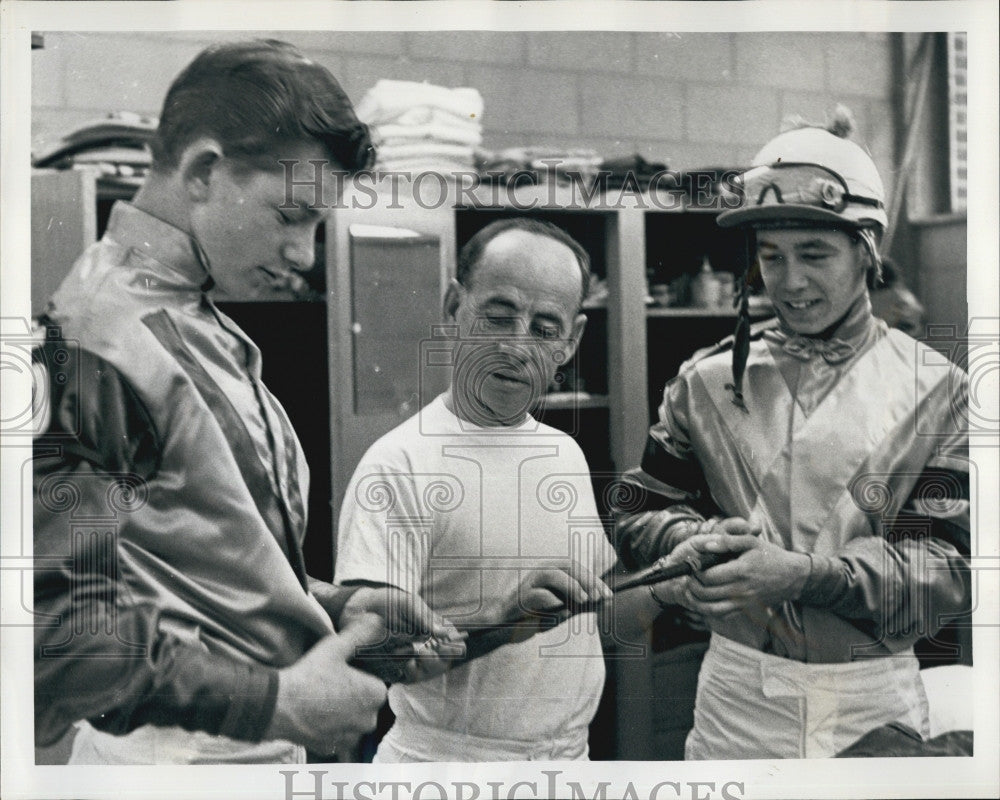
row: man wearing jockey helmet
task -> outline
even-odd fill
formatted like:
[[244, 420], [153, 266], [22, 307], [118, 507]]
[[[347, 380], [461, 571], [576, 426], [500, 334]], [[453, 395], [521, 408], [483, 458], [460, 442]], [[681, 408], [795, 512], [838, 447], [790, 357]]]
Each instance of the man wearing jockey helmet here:
[[[969, 395], [965, 375], [956, 368], [931, 373], [922, 368], [925, 346], [873, 317], [868, 289], [880, 270], [879, 242], [887, 225], [882, 181], [869, 155], [845, 137], [851, 127], [842, 120], [827, 128], [805, 126], [782, 133], [763, 147], [742, 177], [744, 204], [719, 216], [719, 225], [746, 227], [757, 253], [745, 279], [736, 336], [690, 359], [668, 384], [641, 463], [626, 478], [645, 493], [644, 508], [618, 514], [615, 539], [623, 556], [641, 564], [713, 551], [731, 559], [673, 584], [666, 599], [702, 616], [713, 634], [698, 681], [694, 725], [686, 743], [686, 759], [800, 758], [833, 756], [879, 726], [898, 722], [928, 737], [928, 710], [913, 644], [968, 607], [969, 485], [964, 413]], [[746, 289], [757, 269], [776, 312], [776, 324], [752, 336], [748, 322]]]

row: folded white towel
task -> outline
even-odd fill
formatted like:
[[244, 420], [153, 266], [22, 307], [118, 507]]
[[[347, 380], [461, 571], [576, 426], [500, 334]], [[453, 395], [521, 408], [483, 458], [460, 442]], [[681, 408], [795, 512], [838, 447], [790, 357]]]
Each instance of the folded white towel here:
[[467, 146], [447, 143], [441, 143], [431, 140], [422, 140], [410, 143], [389, 145], [380, 144], [378, 148], [379, 160], [395, 160], [429, 156], [462, 159], [472, 160], [473, 154], [473, 149]]
[[466, 129], [430, 123], [426, 124], [411, 126], [392, 124], [385, 124], [377, 127], [377, 132], [382, 146], [389, 146], [396, 143], [407, 143], [425, 140], [430, 140], [448, 143], [462, 144], [471, 147], [477, 147], [482, 142], [482, 134], [478, 127]]
[[404, 159], [395, 159], [377, 163], [377, 169], [386, 172], [420, 172], [429, 171], [452, 172], [472, 172], [476, 171], [473, 163], [466, 159], [427, 156]]
[[383, 124], [418, 125], [431, 124], [453, 126], [461, 128], [480, 128], [480, 115], [472, 116], [468, 114], [457, 114], [450, 111], [432, 106], [423, 105], [411, 107], [401, 111], [391, 120], [386, 120]]
[[435, 171], [444, 173], [457, 171], [462, 172], [471, 172], [475, 171], [473, 163], [467, 160], [428, 156], [424, 157], [405, 159], [396, 159], [377, 163], [377, 170], [388, 172], [416, 172]]
[[415, 107], [424, 106], [444, 111], [464, 119], [479, 120], [483, 112], [483, 101], [479, 92], [472, 87], [450, 88], [427, 83], [381, 79], [364, 96], [356, 109], [359, 118], [372, 126], [385, 122], [397, 122], [400, 115]]

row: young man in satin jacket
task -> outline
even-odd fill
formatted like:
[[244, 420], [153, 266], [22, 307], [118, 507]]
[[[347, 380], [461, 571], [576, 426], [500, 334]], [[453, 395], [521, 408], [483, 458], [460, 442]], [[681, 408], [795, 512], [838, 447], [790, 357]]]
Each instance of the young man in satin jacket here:
[[[380, 640], [384, 630], [369, 617], [346, 611], [386, 610], [384, 590], [344, 590], [307, 577], [302, 554], [309, 472], [298, 440], [282, 407], [262, 382], [258, 347], [210, 299], [214, 286], [240, 299], [268, 299], [296, 273], [313, 267], [315, 230], [335, 202], [332, 170], [349, 173], [369, 165], [373, 152], [368, 133], [332, 74], [285, 43], [258, 41], [214, 46], [201, 53], [176, 79], [167, 94], [153, 147], [153, 171], [132, 202], [115, 204], [104, 237], [81, 256], [48, 305], [37, 361], [43, 368], [44, 418], [35, 442], [34, 515], [36, 646], [35, 669], [36, 743], [51, 744], [79, 721], [71, 763], [302, 762], [306, 747], [323, 754], [373, 728], [386, 691], [382, 682], [347, 665], [357, 646]], [[416, 629], [437, 624], [416, 607]], [[299, 184], [287, 183], [283, 161], [292, 164]], [[318, 187], [303, 180], [321, 170]]]
[[667, 387], [640, 466], [626, 478], [646, 492], [643, 509], [619, 515], [616, 534], [622, 555], [647, 564], [668, 553], [678, 559], [697, 551], [728, 554], [733, 559], [673, 584], [670, 600], [702, 615], [713, 635], [698, 681], [694, 726], [685, 746], [687, 759], [831, 757], [874, 728], [897, 721], [927, 737], [928, 708], [912, 647], [919, 637], [933, 634], [949, 616], [968, 610], [969, 490], [966, 415], [968, 386], [962, 370], [924, 357], [929, 348], [872, 317], [868, 286], [879, 267], [878, 243], [887, 223], [882, 182], [870, 157], [839, 128], [803, 127], [786, 132], [766, 144], [743, 177], [743, 207], [720, 214], [719, 225], [748, 227], [757, 247], [755, 263], [776, 313], [777, 324], [751, 335], [745, 291], [735, 337], [689, 360]]

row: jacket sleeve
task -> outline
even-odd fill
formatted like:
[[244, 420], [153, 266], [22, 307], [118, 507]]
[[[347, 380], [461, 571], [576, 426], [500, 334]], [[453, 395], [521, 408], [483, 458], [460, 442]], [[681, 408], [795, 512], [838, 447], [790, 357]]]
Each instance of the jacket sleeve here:
[[261, 739], [272, 717], [279, 678], [274, 668], [249, 664], [218, 654], [173, 633], [160, 608], [130, 596], [117, 569], [117, 549], [127, 545], [107, 523], [109, 502], [126, 504], [155, 484], [162, 442], [140, 398], [111, 363], [51, 336], [35, 353], [36, 374], [43, 377], [35, 392], [47, 391], [41, 413], [47, 421], [34, 443], [34, 572], [36, 744], [47, 745], [57, 741], [76, 720], [85, 719], [104, 731], [119, 735], [145, 724], [171, 725], [254, 741]]
[[[893, 652], [906, 649], [924, 636], [932, 636], [948, 621], [970, 611], [971, 582], [969, 558], [971, 550], [969, 450], [964, 424], [968, 403], [967, 384], [960, 382], [946, 405], [948, 421], [943, 422], [934, 452], [911, 481], [908, 495], [892, 518], [876, 520], [880, 535], [854, 538], [838, 553], [828, 556], [813, 555], [810, 574], [799, 599], [802, 604], [823, 608], [847, 619]], [[943, 430], [957, 420], [958, 430]]]
[[[892, 489], [881, 487], [875, 492], [888, 500], [884, 509], [868, 515], [878, 535], [854, 538], [838, 553], [828, 556], [813, 555], [811, 571], [799, 599], [805, 605], [823, 608], [846, 619], [894, 653], [909, 647], [922, 637], [934, 635], [946, 622], [970, 611], [971, 585], [969, 562], [971, 548], [968, 416], [970, 387], [963, 373], [962, 380], [943, 381], [916, 409], [922, 425], [914, 423], [917, 437], [929, 437], [935, 446], [911, 476], [902, 471], [896, 477], [910, 479], [899, 485], [903, 502], [893, 502]], [[853, 491], [855, 502], [864, 506], [860, 491]]]
[[615, 515], [615, 546], [623, 563], [630, 568], [649, 564], [674, 549], [693, 527], [680, 524], [685, 521], [701, 521], [721, 513], [711, 496], [704, 474], [690, 444], [687, 433], [688, 386], [682, 369], [682, 373], [667, 384], [659, 411], [659, 419], [650, 429], [641, 465], [625, 472], [621, 479], [623, 490], [618, 493], [619, 501], [612, 510]]

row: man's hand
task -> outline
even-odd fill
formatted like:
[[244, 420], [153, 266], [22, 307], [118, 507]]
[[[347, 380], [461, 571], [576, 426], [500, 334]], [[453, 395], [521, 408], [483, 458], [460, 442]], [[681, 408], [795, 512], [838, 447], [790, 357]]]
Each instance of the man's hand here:
[[758, 609], [771, 607], [799, 597], [810, 572], [810, 559], [808, 555], [790, 551], [754, 536], [712, 533], [695, 535], [674, 551], [689, 550], [698, 553], [735, 553], [735, 558], [689, 577], [679, 599], [686, 608], [710, 617], [724, 616], [746, 608]]
[[671, 527], [671, 540], [678, 543], [671, 552], [672, 556], [685, 541], [695, 536], [716, 533], [723, 533], [735, 536], [746, 535], [759, 536], [762, 531], [760, 524], [740, 517], [730, 517], [728, 518], [714, 518], [699, 521], [687, 520], [677, 523]]
[[589, 602], [600, 602], [610, 599], [613, 595], [607, 585], [593, 572], [573, 560], [562, 566], [533, 569], [523, 575], [507, 607], [501, 610], [501, 621], [517, 620], [533, 612], [550, 612], [561, 606], [577, 606]]
[[338, 746], [353, 745], [359, 736], [374, 729], [378, 711], [386, 700], [386, 688], [380, 680], [347, 665], [357, 648], [378, 641], [384, 637], [384, 628], [380, 619], [372, 615], [355, 615], [339, 634], [326, 636], [290, 667], [280, 670], [276, 708], [265, 738], [290, 740], [316, 753], [326, 755], [334, 752]]
[[380, 617], [389, 633], [395, 636], [413, 639], [424, 639], [430, 636], [445, 638], [454, 636], [457, 632], [453, 625], [434, 613], [419, 595], [386, 585], [377, 587], [363, 586], [356, 591], [344, 606], [338, 625], [342, 625], [352, 617], [365, 613], [373, 613]]
[[506, 597], [492, 599], [473, 615], [463, 617], [463, 622], [469, 629], [466, 660], [478, 658], [506, 645], [521, 643], [544, 630], [550, 630], [587, 604], [609, 600], [613, 595], [607, 585], [591, 571], [571, 560], [558, 565], [521, 571], [522, 576], [514, 590]]
[[[368, 587], [364, 586], [356, 591], [345, 605], [340, 617], [340, 625], [360, 615], [376, 614], [384, 624], [382, 639], [376, 648], [360, 651], [357, 657], [376, 659], [413, 644], [413, 657], [405, 661], [394, 661], [390, 675], [385, 673], [386, 681], [409, 683], [419, 682], [446, 672], [465, 653], [460, 634], [455, 627], [432, 611], [420, 596], [391, 586]], [[440, 640], [435, 647], [425, 645], [430, 636]]]

